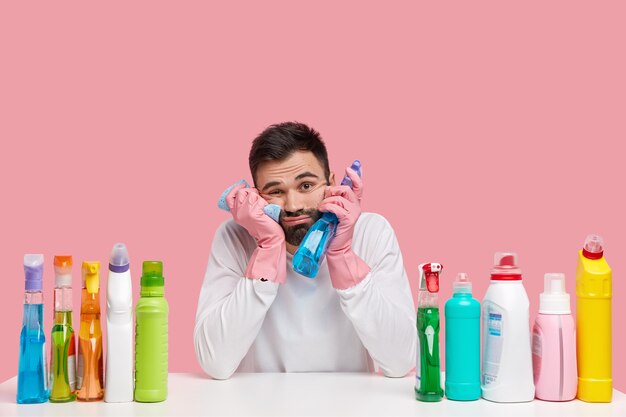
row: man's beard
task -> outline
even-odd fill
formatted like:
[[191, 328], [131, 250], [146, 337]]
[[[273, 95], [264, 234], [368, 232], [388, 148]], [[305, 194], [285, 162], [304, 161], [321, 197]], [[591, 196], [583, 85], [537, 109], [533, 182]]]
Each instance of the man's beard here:
[[[324, 214], [316, 209], [310, 209], [308, 210], [300, 210], [296, 212], [286, 212], [282, 209], [280, 216], [280, 224], [284, 231], [286, 242], [293, 246], [299, 246], [311, 226]], [[304, 215], [308, 216], [312, 219], [309, 222], [292, 226], [286, 226], [282, 221], [284, 217], [296, 217]]]

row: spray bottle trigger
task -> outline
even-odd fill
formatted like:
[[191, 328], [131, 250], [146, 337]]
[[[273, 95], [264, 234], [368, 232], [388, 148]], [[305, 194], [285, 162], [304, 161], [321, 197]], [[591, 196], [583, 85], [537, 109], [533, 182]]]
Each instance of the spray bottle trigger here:
[[439, 278], [438, 273], [427, 273], [426, 276], [426, 280], [427, 288], [430, 293], [438, 293], [439, 289]]

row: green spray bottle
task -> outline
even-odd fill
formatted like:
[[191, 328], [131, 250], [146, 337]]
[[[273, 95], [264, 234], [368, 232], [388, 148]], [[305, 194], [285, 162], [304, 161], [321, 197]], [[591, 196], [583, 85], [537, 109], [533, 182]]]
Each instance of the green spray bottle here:
[[136, 306], [135, 367], [135, 401], [142, 402], [157, 402], [164, 401], [167, 397], [168, 385], [168, 304], [164, 297], [164, 282], [162, 261], [144, 261], [141, 280], [141, 294]]
[[419, 265], [420, 281], [418, 299], [417, 324], [418, 342], [417, 353], [415, 394], [418, 401], [433, 402], [440, 401], [443, 396], [443, 390], [441, 385], [439, 345], [439, 336], [440, 320], [438, 300], [439, 282], [439, 275], [442, 269], [442, 265], [438, 263], [426, 263]]

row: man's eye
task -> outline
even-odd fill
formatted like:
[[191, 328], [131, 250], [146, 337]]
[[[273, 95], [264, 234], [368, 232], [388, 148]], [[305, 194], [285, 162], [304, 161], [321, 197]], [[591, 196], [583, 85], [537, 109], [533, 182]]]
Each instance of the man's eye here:
[[309, 183], [303, 183], [301, 186], [302, 189], [306, 191], [311, 190], [313, 188], [313, 184]]
[[281, 194], [281, 190], [273, 190], [269, 192], [269, 195], [274, 196], [276, 196]]

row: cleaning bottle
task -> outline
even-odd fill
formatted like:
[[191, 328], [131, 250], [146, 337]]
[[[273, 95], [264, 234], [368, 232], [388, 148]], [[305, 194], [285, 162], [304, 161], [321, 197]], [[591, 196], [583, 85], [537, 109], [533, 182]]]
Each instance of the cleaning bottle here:
[[439, 282], [439, 276], [443, 266], [438, 263], [426, 263], [419, 265], [420, 281], [418, 300], [417, 323], [418, 342], [417, 353], [415, 394], [417, 400], [428, 402], [440, 401], [443, 396], [443, 390], [441, 384], [441, 376], [439, 346], [439, 335], [440, 319], [438, 302]]
[[565, 275], [561, 273], [549, 273], [544, 275], [544, 292], [540, 294], [540, 304], [539, 313], [533, 326], [532, 345], [534, 380], [536, 391], [536, 398], [549, 401], [569, 401], [576, 397], [577, 384], [575, 323], [570, 311], [570, 298], [565, 289]]
[[612, 402], [612, 345], [611, 324], [612, 271], [603, 255], [604, 241], [599, 235], [589, 235], [586, 239], [582, 250], [579, 251], [576, 276], [577, 312], [577, 331], [578, 399], [588, 402]]
[[459, 273], [453, 285], [453, 296], [445, 303], [445, 340], [446, 364], [445, 393], [447, 398], [452, 400], [465, 401], [477, 400], [481, 397], [480, 376], [480, 317], [481, 311], [480, 304], [472, 295], [472, 284], [467, 274]]
[[81, 318], [79, 332], [79, 345], [77, 371], [77, 400], [82, 401], [97, 401], [102, 399], [104, 395], [103, 382], [103, 366], [102, 335], [100, 319], [99, 280], [100, 263], [96, 261], [91, 262], [83, 262], [82, 269], [83, 286], [81, 296]]
[[76, 351], [74, 331], [72, 325], [73, 300], [72, 291], [72, 256], [54, 256], [55, 279], [54, 302], [54, 322], [51, 337], [52, 350], [50, 372], [50, 402], [69, 402], [75, 400], [76, 378]]
[[44, 256], [40, 254], [29, 254], [24, 256], [25, 286], [25, 294], [23, 308], [23, 323], [20, 336], [20, 348], [17, 381], [17, 403], [21, 404], [46, 402], [49, 396], [48, 385], [48, 376], [43, 315], [43, 302], [42, 283]]
[[[329, 212], [325, 212], [311, 227], [305, 235], [300, 245], [293, 256], [293, 267], [295, 271], [304, 276], [315, 279], [327, 249], [332, 239], [335, 235], [338, 223], [338, 217], [333, 213]], [[359, 160], [355, 160], [351, 166], [352, 170], [356, 171], [359, 176], [361, 176], [361, 164]], [[342, 186], [350, 186], [352, 189], [352, 181], [346, 174], [341, 183]]]
[[113, 247], [109, 263], [109, 270], [107, 286], [107, 310], [106, 314], [107, 326], [106, 383], [104, 401], [109, 402], [133, 402], [134, 381], [133, 368], [134, 364], [133, 349], [132, 288], [128, 251], [124, 243], [117, 243]]
[[495, 256], [494, 266], [491, 272], [491, 281], [482, 304], [483, 338], [482, 397], [493, 402], [523, 402], [532, 401], [535, 395], [535, 389], [533, 379], [529, 315], [529, 299], [522, 283], [521, 269], [517, 265], [517, 257], [516, 253], [498, 252]]
[[139, 402], [156, 402], [163, 401], [167, 398], [168, 386], [168, 304], [164, 297], [164, 282], [162, 261], [144, 261], [142, 270], [140, 298], [136, 306], [136, 335], [135, 358], [135, 400]]

